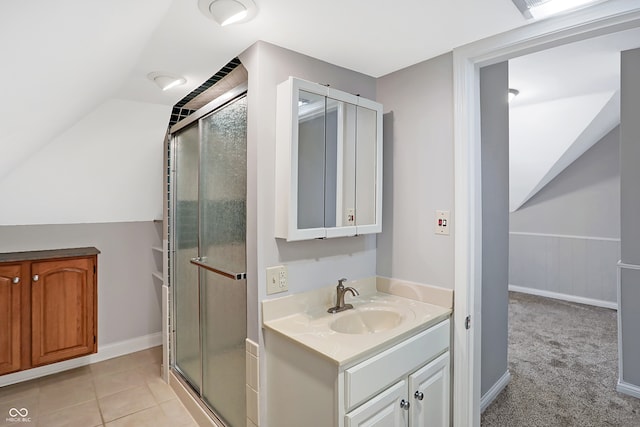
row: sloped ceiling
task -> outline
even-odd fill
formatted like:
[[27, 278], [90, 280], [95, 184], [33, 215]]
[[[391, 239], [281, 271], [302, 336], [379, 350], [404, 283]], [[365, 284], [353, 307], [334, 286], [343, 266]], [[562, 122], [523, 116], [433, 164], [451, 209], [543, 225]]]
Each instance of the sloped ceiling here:
[[[0, 125], [0, 181], [24, 161], [108, 99], [120, 99], [171, 106], [257, 40], [263, 40], [288, 48], [373, 76], [379, 76], [448, 51], [457, 46], [522, 25], [525, 21], [509, 0], [426, 2], [422, 0], [407, 0], [400, 3], [377, 0], [359, 1], [329, 0], [255, 0], [259, 10], [257, 18], [250, 23], [222, 28], [200, 13], [196, 0], [5, 0], [0, 3], [0, 52], [2, 56], [0, 79], [3, 83]], [[188, 84], [163, 93], [145, 77], [150, 71], [162, 71], [185, 76]]]
[[[510, 0], [454, 0], [442, 1], [406, 0], [399, 2], [376, 0], [255, 0], [259, 11], [255, 20], [245, 24], [221, 28], [198, 11], [197, 0], [56, 0], [5, 0], [0, 3], [0, 52], [2, 56], [0, 79], [3, 83], [0, 128], [0, 183], [27, 160], [92, 113], [115, 100], [124, 100], [169, 108], [257, 40], [264, 40], [374, 77], [378, 77], [449, 51], [456, 47], [523, 25], [527, 23]], [[518, 59], [512, 65], [514, 86], [518, 86], [522, 93], [513, 108], [531, 103], [551, 101], [549, 96], [536, 91], [528, 92], [527, 82], [535, 81], [538, 89], [543, 86], [535, 67], [522, 61], [521, 68], [534, 73], [535, 79], [519, 84]], [[162, 71], [187, 77], [187, 84], [162, 93], [146, 76], [150, 71]], [[572, 96], [612, 91], [611, 87], [597, 79], [595, 89]], [[558, 59], [567, 55], [558, 50]], [[530, 194], [537, 184], [523, 193]], [[544, 59], [534, 59], [532, 63], [541, 63]]]
[[509, 62], [509, 86], [521, 92], [510, 105], [510, 211], [516, 211], [563, 170], [619, 124], [620, 51], [640, 47], [640, 29], [633, 29], [606, 36], [586, 40], [514, 59]]

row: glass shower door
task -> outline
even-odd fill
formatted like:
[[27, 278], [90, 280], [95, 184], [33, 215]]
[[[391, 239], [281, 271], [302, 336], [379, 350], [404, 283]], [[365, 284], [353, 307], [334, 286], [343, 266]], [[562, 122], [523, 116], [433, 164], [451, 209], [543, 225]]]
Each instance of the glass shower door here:
[[172, 190], [174, 194], [174, 254], [172, 281], [174, 299], [175, 351], [174, 367], [196, 392], [202, 403], [208, 407], [228, 426], [241, 426], [246, 424], [245, 395], [246, 285], [246, 125], [246, 96], [242, 96], [178, 131], [174, 136], [175, 175]]
[[200, 392], [202, 379], [201, 344], [199, 307], [200, 303], [199, 276], [198, 269], [191, 265], [190, 260], [198, 255], [198, 197], [198, 174], [200, 151], [198, 122], [178, 134], [175, 139], [175, 168], [176, 172], [173, 190], [175, 194], [174, 201], [174, 261], [173, 280], [175, 304], [174, 314], [175, 336], [175, 366], [196, 391]]
[[246, 425], [245, 399], [246, 281], [243, 276], [246, 268], [246, 96], [229, 104], [222, 109], [202, 119], [201, 125], [202, 139], [200, 177], [200, 261], [207, 266], [199, 269], [203, 272], [201, 288], [202, 300], [201, 321], [202, 325], [203, 367], [202, 398], [228, 425], [237, 426]]

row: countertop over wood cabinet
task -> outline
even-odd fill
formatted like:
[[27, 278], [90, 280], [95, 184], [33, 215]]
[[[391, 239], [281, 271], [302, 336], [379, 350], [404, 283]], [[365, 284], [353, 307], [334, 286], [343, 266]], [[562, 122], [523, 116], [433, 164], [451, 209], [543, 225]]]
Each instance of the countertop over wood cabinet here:
[[0, 253], [0, 375], [19, 371], [97, 352], [97, 255], [101, 252], [94, 247], [4, 253]]

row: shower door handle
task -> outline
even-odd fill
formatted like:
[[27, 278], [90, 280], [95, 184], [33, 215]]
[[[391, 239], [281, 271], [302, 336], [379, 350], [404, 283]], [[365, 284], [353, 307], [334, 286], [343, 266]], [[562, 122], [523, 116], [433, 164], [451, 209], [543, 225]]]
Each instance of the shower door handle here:
[[191, 263], [212, 272], [230, 279], [235, 280], [239, 280], [246, 279], [246, 272], [239, 273], [235, 272], [231, 272], [214, 267], [210, 265], [205, 262], [206, 258], [202, 257], [195, 257], [190, 260]]

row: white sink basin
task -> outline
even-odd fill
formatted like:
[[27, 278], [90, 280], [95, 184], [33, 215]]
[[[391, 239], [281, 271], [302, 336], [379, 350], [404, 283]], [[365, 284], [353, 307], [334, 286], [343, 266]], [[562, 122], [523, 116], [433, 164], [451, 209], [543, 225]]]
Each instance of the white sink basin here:
[[397, 327], [402, 321], [402, 316], [397, 312], [389, 310], [374, 309], [362, 310], [356, 311], [346, 314], [335, 320], [329, 326], [331, 330], [345, 334], [371, 334], [391, 329]]

